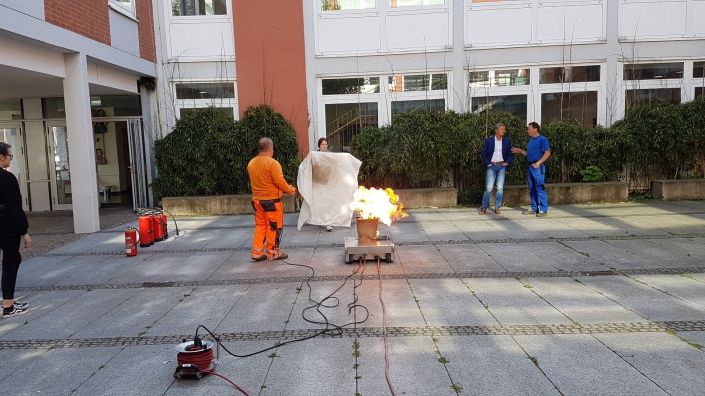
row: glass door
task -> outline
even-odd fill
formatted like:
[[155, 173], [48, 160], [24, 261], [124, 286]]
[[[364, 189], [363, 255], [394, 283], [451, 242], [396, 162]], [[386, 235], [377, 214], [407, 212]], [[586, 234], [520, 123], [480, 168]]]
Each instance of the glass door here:
[[47, 123], [49, 149], [50, 155], [50, 175], [52, 187], [52, 201], [54, 210], [63, 210], [72, 209], [72, 197], [69, 152], [67, 129], [64, 123]]
[[20, 186], [23, 199], [22, 205], [25, 211], [29, 210], [29, 202], [26, 190], [26, 177], [24, 171], [24, 142], [22, 136], [21, 124], [17, 123], [0, 123], [0, 142], [10, 144], [13, 156], [10, 167], [7, 170], [14, 174], [17, 178]]

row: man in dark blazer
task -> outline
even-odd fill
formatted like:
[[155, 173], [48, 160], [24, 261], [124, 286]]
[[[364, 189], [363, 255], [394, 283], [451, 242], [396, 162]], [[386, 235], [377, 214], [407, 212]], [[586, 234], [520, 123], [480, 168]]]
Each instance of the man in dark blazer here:
[[507, 168], [513, 160], [514, 156], [511, 149], [511, 143], [509, 138], [505, 138], [506, 128], [504, 124], [500, 123], [495, 126], [495, 135], [487, 138], [482, 149], [482, 157], [486, 172], [486, 188], [483, 196], [482, 207], [479, 214], [484, 216], [489, 206], [491, 193], [495, 183], [497, 189], [495, 197], [495, 206], [494, 213], [501, 214], [500, 208], [502, 203], [504, 182]]

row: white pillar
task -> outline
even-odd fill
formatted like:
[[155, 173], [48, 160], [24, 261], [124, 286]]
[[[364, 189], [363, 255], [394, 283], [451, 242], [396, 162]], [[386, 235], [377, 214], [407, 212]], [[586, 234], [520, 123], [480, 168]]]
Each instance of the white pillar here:
[[90, 99], [87, 72], [87, 62], [85, 54], [81, 53], [64, 54], [64, 60], [66, 77], [63, 82], [69, 153], [69, 160], [71, 172], [71, 184], [74, 226], [75, 233], [92, 233], [100, 230], [99, 215], [99, 202], [93, 136], [90, 108]]

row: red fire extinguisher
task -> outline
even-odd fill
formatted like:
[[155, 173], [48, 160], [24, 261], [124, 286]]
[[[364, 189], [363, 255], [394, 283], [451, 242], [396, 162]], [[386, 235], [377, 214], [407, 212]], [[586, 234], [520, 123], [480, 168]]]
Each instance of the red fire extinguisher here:
[[146, 215], [143, 215], [138, 218], [139, 230], [141, 236], [139, 246], [142, 247], [150, 247], [153, 243], [152, 224], [152, 220], [150, 216]]
[[139, 235], [138, 230], [130, 226], [128, 228], [125, 232], [125, 242], [126, 256], [131, 257], [137, 255], [138, 251], [137, 246], [139, 242]]
[[167, 215], [163, 212], [161, 212], [160, 215], [162, 223], [163, 230], [163, 238], [165, 241], [168, 237], [167, 220]]
[[154, 241], [155, 242], [159, 242], [163, 241], [163, 236], [162, 227], [161, 216], [158, 212], [151, 216], [153, 216]]

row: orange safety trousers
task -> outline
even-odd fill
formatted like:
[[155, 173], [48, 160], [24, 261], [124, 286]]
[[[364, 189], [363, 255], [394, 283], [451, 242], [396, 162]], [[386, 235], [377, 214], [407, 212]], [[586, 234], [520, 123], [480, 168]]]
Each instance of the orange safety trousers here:
[[263, 259], [265, 250], [265, 243], [267, 248], [266, 255], [270, 260], [279, 257], [280, 253], [279, 247], [282, 235], [284, 214], [281, 199], [267, 200], [260, 200], [252, 199], [252, 205], [255, 211], [255, 226], [253, 242], [253, 248], [251, 252], [251, 257], [256, 260]]

